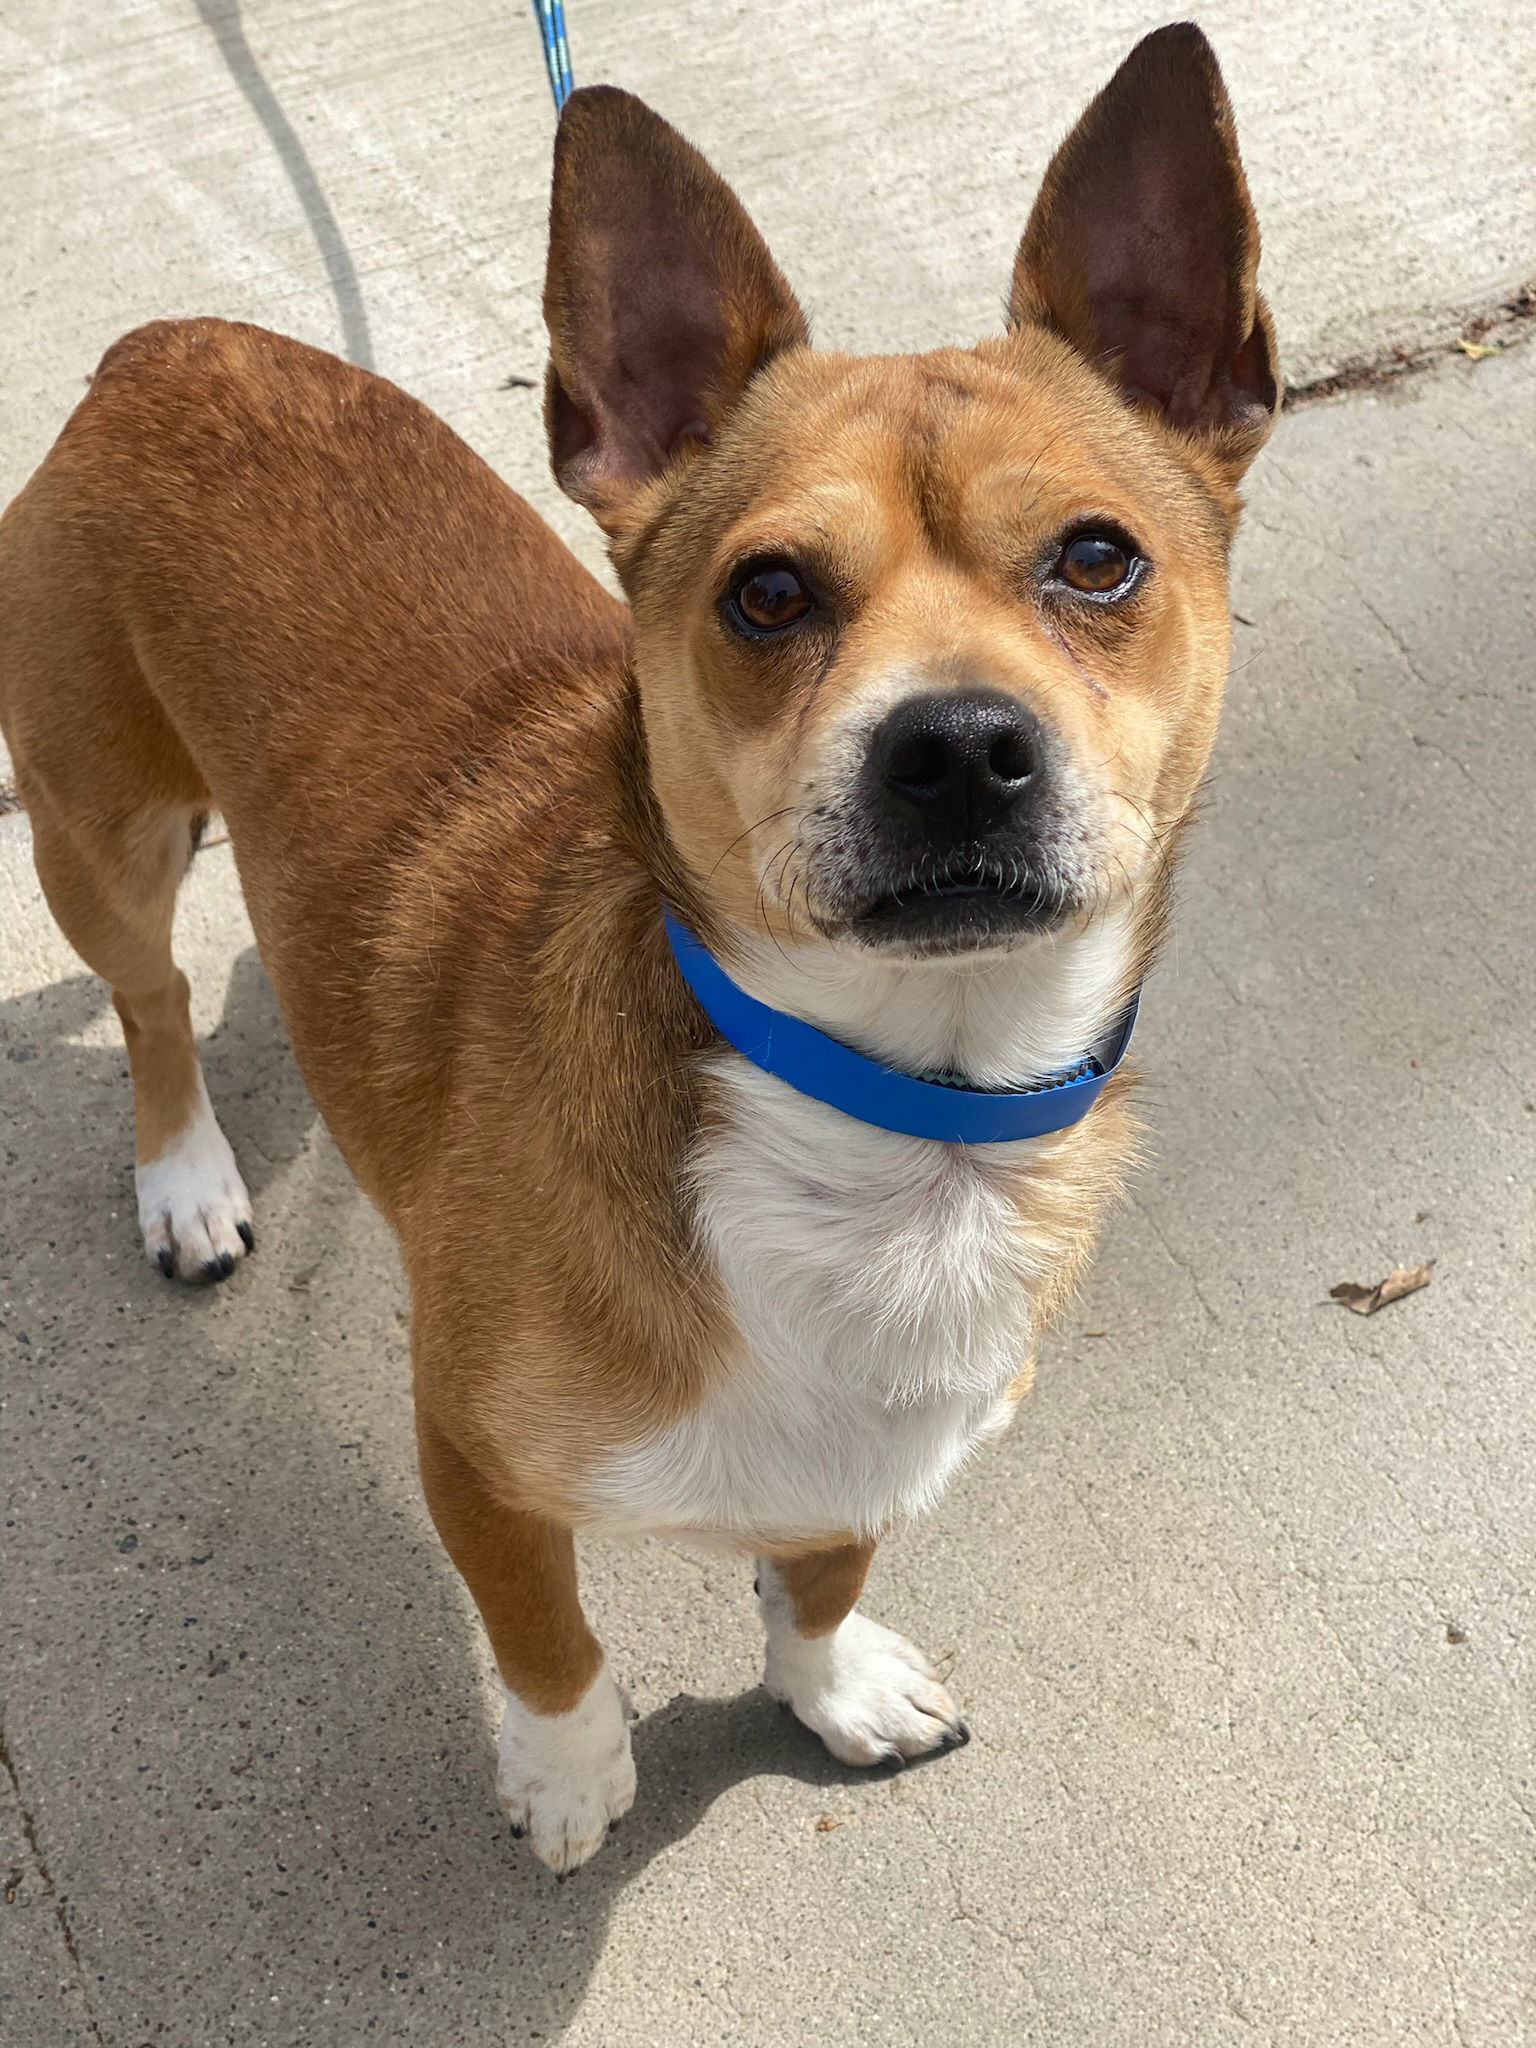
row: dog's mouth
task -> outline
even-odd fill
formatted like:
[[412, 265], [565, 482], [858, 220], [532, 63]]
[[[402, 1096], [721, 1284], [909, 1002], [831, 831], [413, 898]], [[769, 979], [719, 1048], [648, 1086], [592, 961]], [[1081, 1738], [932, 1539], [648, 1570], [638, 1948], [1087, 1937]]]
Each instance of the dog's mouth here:
[[1058, 886], [1013, 864], [984, 860], [955, 861], [925, 872], [868, 901], [847, 920], [850, 932], [865, 944], [931, 952], [957, 952], [997, 945], [1017, 936], [1048, 930], [1061, 924], [1074, 908]]

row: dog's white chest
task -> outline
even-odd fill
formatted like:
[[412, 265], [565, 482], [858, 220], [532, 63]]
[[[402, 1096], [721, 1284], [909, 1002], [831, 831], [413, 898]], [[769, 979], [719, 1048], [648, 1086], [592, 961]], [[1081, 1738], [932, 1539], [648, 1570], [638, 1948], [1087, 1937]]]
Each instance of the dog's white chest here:
[[1021, 1226], [1014, 1196], [1017, 1147], [944, 1147], [861, 1125], [729, 1056], [718, 1067], [726, 1117], [692, 1162], [701, 1238], [717, 1264], [739, 1333], [739, 1346], [701, 1407], [610, 1460], [598, 1476], [593, 1504], [605, 1526], [769, 1537], [844, 1530], [869, 1533], [928, 1506], [971, 1449], [1006, 1420], [1005, 1390], [1031, 1354], [1039, 1259]]

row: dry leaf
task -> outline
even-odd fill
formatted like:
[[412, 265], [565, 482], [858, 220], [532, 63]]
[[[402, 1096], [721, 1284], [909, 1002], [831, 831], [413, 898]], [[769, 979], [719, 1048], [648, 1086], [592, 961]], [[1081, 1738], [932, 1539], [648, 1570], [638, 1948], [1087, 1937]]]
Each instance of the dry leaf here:
[[1427, 1286], [1430, 1282], [1435, 1260], [1411, 1268], [1397, 1267], [1373, 1287], [1366, 1287], [1356, 1283], [1341, 1283], [1330, 1289], [1330, 1296], [1354, 1312], [1363, 1315], [1373, 1314], [1381, 1307]]
[[1503, 352], [1499, 346], [1481, 343], [1463, 338], [1457, 341], [1457, 346], [1466, 356], [1474, 361], [1498, 355]]
[[830, 1814], [823, 1814], [815, 1821], [815, 1832], [828, 1832], [837, 1828], [841, 1823], [836, 1817]]

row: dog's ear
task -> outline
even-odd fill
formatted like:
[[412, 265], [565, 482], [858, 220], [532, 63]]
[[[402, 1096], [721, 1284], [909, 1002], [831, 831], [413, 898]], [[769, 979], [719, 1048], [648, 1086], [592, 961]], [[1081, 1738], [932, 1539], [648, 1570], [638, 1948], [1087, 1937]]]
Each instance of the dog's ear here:
[[755, 372], [775, 353], [808, 339], [804, 316], [750, 219], [727, 185], [678, 133], [635, 97], [608, 86], [576, 90], [565, 106], [556, 137], [549, 260], [543, 308], [552, 341], [545, 413], [555, 474], [561, 488], [615, 533], [637, 491], [696, 443], [708, 440]]
[[1117, 380], [1130, 400], [1150, 405], [1175, 429], [1205, 439], [1235, 474], [1245, 468], [1270, 431], [1278, 399], [1271, 320], [1256, 286], [1260, 238], [1237, 147], [1232, 111], [1214, 53], [1198, 27], [1185, 22], [1160, 29], [1137, 44], [1052, 160], [1016, 258], [1010, 306], [1010, 324], [1044, 323]]

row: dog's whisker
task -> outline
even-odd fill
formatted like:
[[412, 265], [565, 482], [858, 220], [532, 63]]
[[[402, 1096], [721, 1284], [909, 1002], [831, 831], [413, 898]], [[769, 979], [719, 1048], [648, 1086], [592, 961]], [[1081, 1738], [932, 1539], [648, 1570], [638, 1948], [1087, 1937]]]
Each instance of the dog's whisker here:
[[792, 804], [783, 806], [765, 816], [746, 828], [731, 841], [709, 871], [705, 883], [712, 883], [721, 865], [743, 842], [765, 826], [784, 816], [792, 814], [796, 807]]

